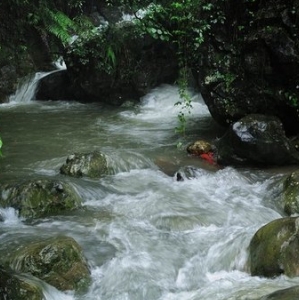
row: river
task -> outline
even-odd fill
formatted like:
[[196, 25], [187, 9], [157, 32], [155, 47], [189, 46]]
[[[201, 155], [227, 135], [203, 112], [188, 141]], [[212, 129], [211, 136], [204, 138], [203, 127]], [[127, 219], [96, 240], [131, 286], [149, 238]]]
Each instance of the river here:
[[[61, 101], [36, 101], [27, 96], [22, 101], [13, 96], [11, 102], [0, 106], [0, 134], [4, 143], [3, 156], [0, 161], [1, 182], [12, 180], [16, 181], [26, 178], [57, 178], [70, 182], [77, 190], [84, 202], [85, 210], [30, 221], [20, 218], [13, 208], [0, 208], [2, 219], [0, 226], [0, 253], [27, 240], [54, 236], [62, 234], [73, 237], [81, 246], [90, 264], [92, 280], [89, 290], [84, 295], [77, 295], [71, 292], [63, 293], [50, 286], [43, 285], [45, 300], [235, 300], [256, 299], [273, 291], [299, 284], [299, 279], [282, 276], [272, 279], [251, 276], [248, 269], [248, 245], [255, 232], [263, 225], [284, 215], [276, 203], [280, 188], [274, 183], [289, 169], [221, 168], [211, 166], [197, 158], [188, 156], [185, 149], [190, 142], [200, 139], [212, 141], [224, 132], [212, 119], [207, 108], [198, 94], [192, 92], [193, 108], [191, 115], [187, 115], [188, 122], [185, 136], [175, 133], [179, 108], [173, 104], [179, 100], [177, 87], [163, 84], [142, 98], [139, 105], [129, 103], [119, 108], [101, 105]], [[98, 149], [107, 155], [112, 173], [100, 179], [69, 178], [59, 174], [59, 169], [68, 155], [77, 152], [90, 152]], [[177, 170], [183, 175], [185, 181], [176, 181]]]

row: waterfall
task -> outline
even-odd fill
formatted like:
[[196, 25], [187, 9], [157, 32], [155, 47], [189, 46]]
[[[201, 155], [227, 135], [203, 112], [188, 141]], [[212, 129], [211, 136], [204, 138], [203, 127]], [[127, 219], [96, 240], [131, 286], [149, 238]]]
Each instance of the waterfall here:
[[50, 74], [66, 68], [65, 64], [62, 58], [60, 58], [52, 64], [57, 68], [55, 70], [47, 72], [38, 72], [32, 75], [27, 76], [18, 84], [16, 92], [9, 97], [9, 103], [27, 103], [34, 99], [36, 94], [39, 81]]
[[50, 72], [38, 72], [33, 75], [31, 75], [27, 76], [24, 80], [19, 83], [17, 89], [15, 93], [9, 97], [9, 103], [27, 103], [34, 99], [36, 92], [39, 80], [53, 72], [54, 71]]

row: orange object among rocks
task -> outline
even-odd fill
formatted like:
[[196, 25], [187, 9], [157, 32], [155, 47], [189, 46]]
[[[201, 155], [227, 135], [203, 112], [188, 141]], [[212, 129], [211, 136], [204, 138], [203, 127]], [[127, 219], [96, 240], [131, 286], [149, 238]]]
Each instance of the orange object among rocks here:
[[209, 153], [204, 153], [199, 155], [202, 159], [206, 160], [208, 163], [212, 164], [216, 164], [215, 158], [214, 157], [214, 153], [212, 152], [207, 152]]

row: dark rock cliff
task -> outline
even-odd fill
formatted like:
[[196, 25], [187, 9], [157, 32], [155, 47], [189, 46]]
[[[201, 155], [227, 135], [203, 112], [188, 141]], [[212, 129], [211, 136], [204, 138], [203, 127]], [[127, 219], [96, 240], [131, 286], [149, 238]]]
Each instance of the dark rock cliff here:
[[[214, 7], [212, 14], [217, 15], [217, 10], [224, 13], [223, 23], [215, 21], [211, 28], [211, 33], [201, 49], [202, 58], [194, 68], [194, 73], [197, 78], [204, 99], [214, 119], [219, 123], [225, 126], [248, 114], [255, 113], [277, 116], [281, 120], [288, 135], [297, 134], [299, 130], [299, 77], [298, 73], [299, 61], [299, 42], [298, 38], [299, 14], [299, 1], [297, 0], [287, 2], [279, 0], [264, 1], [260, 0], [247, 0], [239, 1], [232, 0], [228, 1], [213, 1]], [[211, 19], [211, 12], [205, 17]]]

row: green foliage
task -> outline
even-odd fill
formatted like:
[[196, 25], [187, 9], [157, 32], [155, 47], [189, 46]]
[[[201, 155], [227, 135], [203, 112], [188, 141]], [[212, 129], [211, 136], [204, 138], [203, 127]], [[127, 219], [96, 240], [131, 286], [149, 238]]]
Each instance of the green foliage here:
[[179, 124], [180, 125], [176, 127], [176, 132], [181, 134], [185, 134], [187, 121], [186, 116], [187, 112], [189, 114], [191, 113], [192, 105], [192, 100], [190, 95], [188, 92], [188, 69], [186, 68], [181, 68], [180, 71], [180, 75], [178, 80], [179, 92], [180, 97], [181, 101], [179, 101], [174, 105], [180, 106], [180, 111], [178, 115]]
[[84, 1], [82, 0], [61, 1], [53, 0], [41, 0], [37, 1], [21, 0], [0, 0], [0, 18], [1, 20], [0, 35], [1, 52], [4, 48], [14, 57], [22, 57], [26, 55], [30, 49], [29, 45], [32, 38], [38, 32], [40, 39], [50, 53], [51, 44], [59, 45], [60, 44], [65, 46], [69, 41], [70, 37], [73, 33], [76, 25], [72, 20], [72, 15], [74, 14], [78, 15], [82, 9]]
[[286, 91], [284, 94], [285, 97], [290, 106], [297, 108], [299, 108], [299, 101], [298, 97], [294, 92]]
[[68, 54], [76, 57], [82, 65], [90, 64], [99, 71], [107, 72], [105, 73], [110, 74], [115, 72], [117, 64], [117, 57], [120, 52], [120, 49], [122, 45], [122, 38], [119, 34], [116, 28], [104, 26], [97, 28], [93, 27], [90, 23], [85, 30], [82, 30], [75, 40], [67, 49]]
[[64, 45], [68, 44], [71, 38], [71, 30], [74, 25], [73, 21], [63, 13], [59, 11], [55, 12], [49, 10], [48, 13], [49, 21], [45, 26], [46, 30], [56, 36]]

